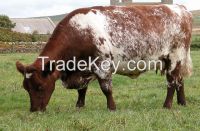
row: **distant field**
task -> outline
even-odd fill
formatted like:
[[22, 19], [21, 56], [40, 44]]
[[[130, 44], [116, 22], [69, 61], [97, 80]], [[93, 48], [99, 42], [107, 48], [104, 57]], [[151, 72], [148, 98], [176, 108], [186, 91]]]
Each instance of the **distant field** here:
[[86, 98], [86, 107], [80, 110], [75, 109], [75, 105], [77, 97], [77, 92], [74, 90], [67, 90], [61, 86], [61, 82], [59, 80], [56, 85], [56, 89], [52, 97], [46, 112], [32, 113], [29, 112], [29, 96], [22, 87], [22, 76], [15, 70], [15, 62], [19, 60], [24, 63], [31, 63], [37, 56], [37, 54], [28, 53], [24, 54], [17, 53], [11, 54], [0, 54], [0, 126], [0, 130], [25, 130], [29, 131], [42, 130], [57, 130], [61, 129], [66, 130], [93, 130], [97, 131], [108, 130], [165, 130], [200, 130], [200, 111], [199, 113], [200, 105], [200, 59], [199, 50], [194, 50], [191, 52], [194, 66], [194, 73], [192, 77], [185, 80], [185, 88], [187, 103], [187, 107], [178, 106], [176, 103], [176, 95], [174, 98], [173, 109], [169, 110], [161, 108], [163, 104], [166, 94], [166, 82], [165, 77], [155, 73], [156, 72], [149, 72], [140, 76], [139, 78], [133, 80], [127, 77], [115, 75], [113, 79], [113, 88], [114, 96], [117, 106], [117, 112], [109, 112], [106, 108], [106, 101], [105, 97], [99, 88], [97, 82], [93, 82], [89, 87]]

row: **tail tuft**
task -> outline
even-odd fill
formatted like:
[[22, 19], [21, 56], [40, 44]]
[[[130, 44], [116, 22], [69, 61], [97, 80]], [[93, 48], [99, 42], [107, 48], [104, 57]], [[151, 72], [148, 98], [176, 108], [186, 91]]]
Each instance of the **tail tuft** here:
[[182, 62], [180, 75], [183, 77], [190, 77], [192, 74], [192, 62], [190, 54], [190, 49], [189, 49], [186, 54], [186, 56], [184, 60]]

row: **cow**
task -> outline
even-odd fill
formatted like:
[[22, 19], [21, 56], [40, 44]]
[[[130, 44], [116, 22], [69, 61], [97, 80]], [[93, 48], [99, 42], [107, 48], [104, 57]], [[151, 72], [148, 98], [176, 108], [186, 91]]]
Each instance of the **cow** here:
[[[77, 9], [68, 14], [57, 26], [37, 59], [31, 65], [24, 65], [18, 61], [16, 63], [17, 70], [24, 76], [23, 85], [30, 97], [30, 111], [45, 111], [48, 103], [55, 88], [55, 82], [59, 79], [61, 79], [65, 87], [71, 89], [77, 89], [78, 93], [78, 100], [76, 106], [80, 108], [85, 105], [85, 97], [88, 85], [93, 80], [97, 79], [101, 89], [107, 99], [107, 108], [111, 111], [117, 110], [112, 93], [112, 78], [114, 70], [114, 64], [107, 64], [108, 70], [105, 70], [100, 66], [105, 60], [111, 63], [121, 62], [117, 68], [115, 73], [133, 78], [137, 78], [142, 73], [146, 72], [148, 70], [127, 70], [125, 65], [131, 60], [139, 61], [140, 60], [148, 61], [150, 60], [161, 61], [162, 69], [156, 66], [156, 70], [160, 70], [161, 74], [165, 74], [167, 81], [167, 95], [163, 106], [170, 109], [172, 106], [173, 96], [176, 90], [177, 94], [177, 101], [179, 105], [186, 105], [183, 79], [192, 75], [192, 61], [190, 55], [190, 50], [192, 26], [192, 15], [183, 5], [166, 5], [162, 4], [160, 5], [142, 5], [120, 6], [99, 6]], [[67, 69], [63, 70], [58, 70], [56, 67], [58, 63], [51, 63], [51, 60], [57, 61], [62, 60], [66, 62], [71, 60], [75, 57], [78, 62], [85, 60], [88, 64], [90, 58], [95, 61], [96, 66], [91, 66], [91, 68], [84, 71], [77, 69], [77, 61], [76, 64], [76, 70], [71, 70]], [[142, 63], [139, 67], [145, 67]]]

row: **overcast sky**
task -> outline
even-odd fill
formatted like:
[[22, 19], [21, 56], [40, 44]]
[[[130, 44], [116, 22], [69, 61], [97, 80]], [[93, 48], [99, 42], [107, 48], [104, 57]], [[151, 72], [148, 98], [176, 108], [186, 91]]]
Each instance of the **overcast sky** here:
[[[108, 5], [110, 4], [110, 0], [0, 0], [0, 14], [4, 14], [7, 15], [12, 18], [20, 18], [29, 17], [46, 16], [62, 14], [70, 12], [76, 8], [85, 7], [97, 5]], [[184, 4], [189, 10], [195, 10], [200, 9], [200, 0], [174, 0], [174, 3], [180, 4]], [[142, 2], [144, 1], [147, 2], [155, 1], [154, 2], [159, 1], [161, 0], [135, 0], [133, 1]]]

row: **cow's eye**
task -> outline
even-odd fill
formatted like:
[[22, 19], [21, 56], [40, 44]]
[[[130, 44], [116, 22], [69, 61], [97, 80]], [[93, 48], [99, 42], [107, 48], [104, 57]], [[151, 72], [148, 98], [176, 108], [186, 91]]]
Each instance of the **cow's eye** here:
[[38, 90], [41, 91], [45, 90], [44, 89], [42, 86], [38, 86]]
[[36, 91], [43, 91], [43, 87], [39, 85], [40, 86], [35, 86], [34, 89]]

